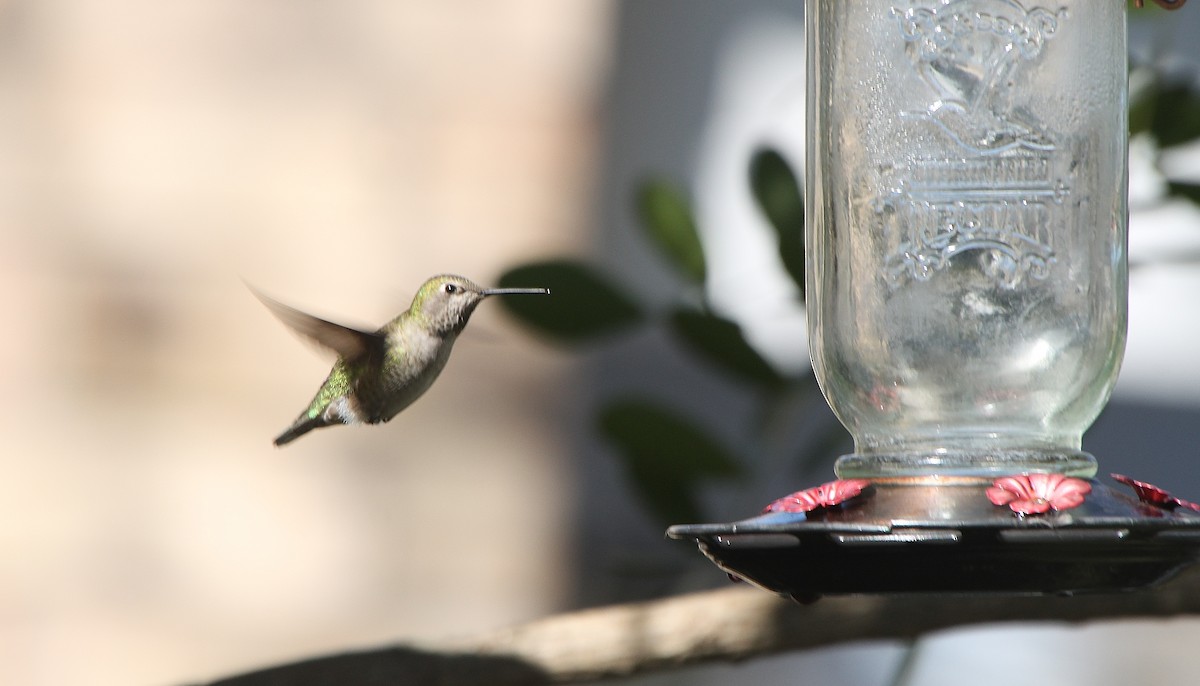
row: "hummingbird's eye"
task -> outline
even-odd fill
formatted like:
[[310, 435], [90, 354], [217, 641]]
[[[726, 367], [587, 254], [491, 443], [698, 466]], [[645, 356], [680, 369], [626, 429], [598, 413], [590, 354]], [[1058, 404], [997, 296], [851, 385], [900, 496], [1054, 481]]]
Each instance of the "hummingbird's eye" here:
[[443, 289], [446, 294], [452, 294], [456, 293], [459, 289], [457, 285], [448, 283], [449, 284], [445, 284]]

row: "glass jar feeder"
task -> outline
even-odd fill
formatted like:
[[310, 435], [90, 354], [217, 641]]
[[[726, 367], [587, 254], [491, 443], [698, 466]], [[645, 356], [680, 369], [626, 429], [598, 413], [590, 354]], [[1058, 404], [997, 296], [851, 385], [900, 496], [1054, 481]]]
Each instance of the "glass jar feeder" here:
[[1126, 334], [1126, 207], [1127, 87], [1125, 4], [1117, 1], [1057, 0], [1045, 6], [1006, 0], [815, 0], [806, 4], [809, 66], [807, 177], [808, 315], [813, 367], [827, 400], [855, 440], [855, 452], [837, 461], [839, 477], [1005, 474], [1034, 470], [1092, 477], [1096, 460], [1080, 450], [1081, 435], [1106, 403], [1120, 365]]
[[[1117, 474], [1120, 491], [1095, 480], [1096, 460], [1081, 450], [1081, 436], [1106, 403], [1116, 378], [1125, 344], [1127, 293], [1126, 234], [1126, 2], [1117, 0], [912, 0], [810, 0], [806, 5], [808, 51], [807, 244], [807, 309], [813, 368], [827, 400], [855, 440], [855, 452], [837, 460], [837, 480], [771, 501], [759, 517], [728, 523], [672, 526], [669, 537], [695, 540], [704, 554], [730, 575], [805, 601], [838, 593], [987, 592], [1063, 594], [1135, 589], [1157, 584], [1200, 559], [1200, 504]], [[1183, 2], [1155, 0], [1173, 9]]]

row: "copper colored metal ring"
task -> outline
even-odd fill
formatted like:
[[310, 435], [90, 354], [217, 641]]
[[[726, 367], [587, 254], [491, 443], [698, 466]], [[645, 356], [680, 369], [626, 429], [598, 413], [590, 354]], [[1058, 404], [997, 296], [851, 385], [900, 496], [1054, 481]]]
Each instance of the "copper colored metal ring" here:
[[[1158, 5], [1166, 9], [1177, 9], [1183, 6], [1186, 0], [1152, 0]], [[1144, 6], [1144, 0], [1136, 0], [1135, 6], [1140, 8]]]

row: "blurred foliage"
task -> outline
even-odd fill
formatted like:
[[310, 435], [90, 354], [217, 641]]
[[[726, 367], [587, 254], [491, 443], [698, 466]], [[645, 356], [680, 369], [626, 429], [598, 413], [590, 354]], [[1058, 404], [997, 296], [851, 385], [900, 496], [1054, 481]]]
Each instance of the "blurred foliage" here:
[[[1190, 143], [1200, 138], [1200, 92], [1194, 79], [1178, 76], [1170, 77], [1155, 73], [1144, 86], [1130, 95], [1129, 126], [1131, 135], [1147, 134], [1153, 137], [1160, 150]], [[1168, 195], [1183, 197], [1200, 204], [1200, 183], [1167, 177]]]
[[781, 261], [785, 269], [799, 288], [802, 296], [805, 288], [804, 208], [802, 191], [796, 177], [784, 158], [777, 151], [763, 150], [752, 158], [750, 169], [751, 186], [756, 199], [776, 233]]
[[[501, 301], [520, 321], [556, 341], [572, 344], [592, 343], [637, 325], [659, 327], [690, 356], [720, 374], [743, 385], [762, 399], [765, 416], [776, 415], [787, 393], [803, 389], [816, 393], [816, 385], [810, 371], [791, 377], [780, 372], [747, 341], [739, 325], [713, 311], [701, 295], [699, 305], [695, 294], [704, 286], [706, 258], [693, 213], [685, 193], [667, 180], [656, 178], [643, 182], [635, 191], [634, 210], [645, 239], [680, 279], [678, 302], [657, 311], [609, 282], [598, 270], [580, 261], [557, 259], [514, 267], [500, 278], [500, 286], [536, 284], [549, 286], [556, 302], [553, 307], [508, 299]], [[747, 461], [722, 444], [705, 425], [645, 397], [627, 396], [606, 402], [599, 410], [599, 432], [612, 447], [644, 509], [663, 525], [708, 520], [698, 491], [708, 483], [727, 483], [730, 478], [749, 473]], [[780, 260], [802, 294], [804, 286], [804, 207], [797, 176], [781, 154], [765, 149], [753, 153], [749, 165], [749, 189], [778, 240]], [[843, 429], [835, 424], [814, 445], [827, 449], [847, 438]], [[801, 449], [801, 455], [830, 456]]]
[[710, 312], [681, 307], [669, 314], [669, 325], [676, 336], [686, 346], [715, 367], [734, 376], [763, 387], [774, 388], [784, 385], [786, 381], [743, 337], [739, 326], [735, 323]]
[[[615, 286], [603, 275], [586, 265], [566, 260], [556, 260], [522, 266], [507, 271], [501, 278], [499, 284], [501, 288], [516, 287], [520, 284], [536, 283], [549, 288], [553, 297], [548, 299], [540, 306], [523, 303], [505, 302], [513, 314], [545, 335], [564, 343], [573, 343], [587, 341], [639, 323], [644, 316], [639, 305]], [[505, 297], [502, 302], [518, 299]]]
[[703, 284], [706, 273], [705, 258], [691, 210], [680, 190], [665, 181], [654, 180], [642, 184], [637, 191], [637, 209], [648, 236], [659, 248], [664, 256], [675, 266], [684, 277], [697, 284]]
[[695, 485], [708, 477], [734, 477], [743, 474], [743, 468], [729, 452], [690, 420], [653, 403], [637, 399], [625, 399], [612, 402], [601, 412], [600, 427], [604, 436], [616, 447], [635, 488], [647, 506], [661, 521], [672, 522], [700, 521], [702, 514], [695, 495]]
[[[651, 179], [636, 188], [634, 208], [646, 240], [681, 280], [678, 303], [657, 311], [634, 294], [624, 292], [598, 269], [576, 260], [556, 259], [511, 268], [499, 281], [502, 286], [546, 285], [555, 297], [548, 299], [505, 298], [502, 302], [521, 322], [559, 342], [574, 345], [602, 342], [611, 335], [641, 326], [662, 327], [683, 350], [712, 370], [744, 385], [762, 399], [765, 416], [777, 414], [789, 393], [818, 392], [810, 369], [794, 376], [779, 372], [746, 340], [738, 324], [711, 310], [706, 301], [695, 304], [697, 287], [703, 288], [706, 272], [705, 254], [688, 197], [675, 185], [662, 179]], [[611, 445], [644, 508], [661, 524], [708, 521], [698, 490], [711, 482], [720, 484], [752, 472], [745, 460], [720, 442], [707, 427], [655, 401], [627, 395], [604, 404], [599, 411], [598, 430]], [[780, 262], [802, 295], [805, 287], [804, 203], [797, 177], [788, 161], [775, 150], [761, 149], [752, 154], [747, 168], [749, 189], [777, 240]], [[1131, 96], [1129, 116], [1130, 134], [1151, 134], [1163, 149], [1200, 139], [1200, 96], [1192, 83], [1155, 76]], [[846, 432], [837, 424], [816, 433], [810, 444], [790, 449], [801, 459], [827, 458], [847, 442]], [[1168, 178], [1169, 193], [1200, 202], [1200, 185]]]

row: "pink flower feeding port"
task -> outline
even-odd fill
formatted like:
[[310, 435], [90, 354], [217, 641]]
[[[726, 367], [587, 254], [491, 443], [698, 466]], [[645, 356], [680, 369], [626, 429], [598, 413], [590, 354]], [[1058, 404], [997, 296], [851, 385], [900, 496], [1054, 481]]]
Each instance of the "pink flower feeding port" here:
[[[1137, 589], [1160, 582], [1200, 559], [1200, 509], [1155, 487], [1118, 475], [1119, 491], [1096, 480], [1097, 459], [1081, 449], [1082, 435], [1107, 403], [1124, 354], [1127, 316], [1127, 3], [1116, 0], [921, 0], [812, 0], [807, 3], [806, 306], [813, 371], [830, 406], [854, 439], [854, 450], [834, 465], [838, 480], [773, 500], [759, 516], [731, 523], [673, 525], [667, 535], [696, 542], [702, 552], [729, 575], [805, 601], [828, 594], [937, 592], [1066, 594]], [[1184, 3], [1155, 0], [1173, 10]]]
[[764, 508], [764, 512], [785, 512], [798, 513], [809, 512], [819, 508], [829, 508], [838, 506], [858, 496], [871, 485], [866, 479], [835, 480], [820, 486], [796, 492], [775, 500]]
[[1142, 482], [1120, 474], [1112, 474], [1111, 478], [1118, 482], [1132, 487], [1141, 502], [1167, 510], [1174, 510], [1177, 506], [1200, 512], [1200, 504], [1178, 498], [1158, 487], [1148, 483]]
[[986, 491], [986, 495], [993, 504], [999, 506], [1007, 506], [1017, 515], [1037, 515], [1052, 511], [1063, 511], [1080, 506], [1092, 489], [1091, 484], [1084, 480], [1057, 474], [1034, 473], [1034, 474], [999, 478]]

